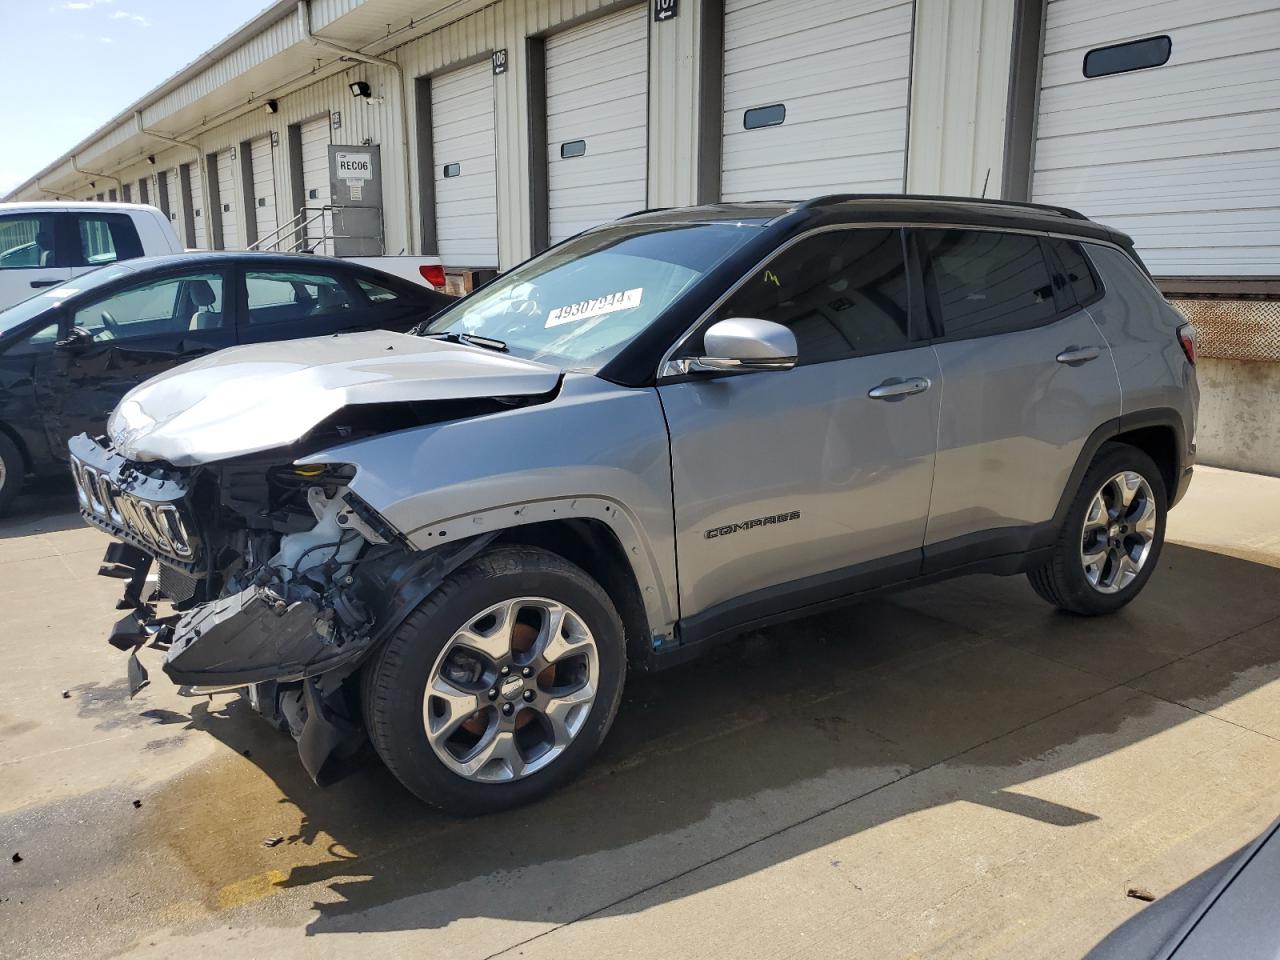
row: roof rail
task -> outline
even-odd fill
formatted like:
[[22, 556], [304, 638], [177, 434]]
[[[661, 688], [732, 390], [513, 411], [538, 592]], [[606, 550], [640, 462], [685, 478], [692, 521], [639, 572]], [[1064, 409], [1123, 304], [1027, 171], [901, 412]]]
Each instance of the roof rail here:
[[660, 212], [672, 209], [671, 207], [656, 207], [654, 208], [647, 208], [630, 212], [622, 215], [616, 218], [618, 220], [628, 219], [650, 213]]
[[872, 200], [882, 201], [891, 200], [947, 201], [952, 202], [1006, 207], [1053, 214], [1076, 220], [1089, 220], [1085, 215], [1073, 209], [1061, 206], [997, 199], [990, 199], [959, 196], [904, 194], [832, 194], [815, 197], [801, 203], [796, 209], [808, 209], [847, 201]]

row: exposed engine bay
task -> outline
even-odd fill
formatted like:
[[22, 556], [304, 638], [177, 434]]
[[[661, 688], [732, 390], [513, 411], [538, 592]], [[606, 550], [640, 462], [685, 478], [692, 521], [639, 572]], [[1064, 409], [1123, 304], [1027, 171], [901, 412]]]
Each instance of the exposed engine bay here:
[[347, 487], [355, 468], [344, 464], [294, 465], [298, 457], [334, 442], [332, 437], [311, 437], [305, 448], [280, 450], [190, 468], [126, 460], [105, 442], [82, 435], [71, 442], [72, 468], [83, 517], [118, 540], [108, 550], [100, 573], [127, 581], [118, 607], [128, 611], [112, 630], [110, 643], [131, 653], [129, 667], [131, 695], [150, 680], [136, 653], [145, 644], [165, 650], [163, 671], [190, 695], [245, 688], [252, 707], [296, 738], [305, 768], [317, 781], [326, 759], [353, 751], [364, 740], [357, 703], [346, 684], [369, 652], [453, 570], [493, 539], [483, 536], [418, 552], [372, 508]]

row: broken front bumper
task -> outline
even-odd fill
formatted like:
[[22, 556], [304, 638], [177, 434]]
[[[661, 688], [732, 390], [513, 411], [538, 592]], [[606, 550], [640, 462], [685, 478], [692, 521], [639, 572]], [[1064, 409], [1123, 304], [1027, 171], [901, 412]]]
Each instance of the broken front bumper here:
[[302, 595], [267, 575], [239, 592], [196, 606], [186, 612], [161, 615], [156, 606], [165, 599], [158, 593], [139, 599], [153, 558], [136, 547], [114, 544], [108, 549], [100, 574], [129, 580], [121, 605], [133, 608], [113, 629], [109, 642], [130, 652], [129, 673], [131, 696], [149, 681], [137, 652], [145, 644], [165, 650], [164, 672], [176, 683], [199, 690], [245, 688], [255, 709], [294, 734], [305, 767], [316, 781], [328, 756], [345, 752], [364, 737], [358, 719], [348, 715], [349, 700], [341, 695], [342, 684], [360, 667], [366, 656], [457, 568], [487, 546], [495, 535], [491, 534], [421, 552], [401, 551], [361, 567], [359, 577], [343, 576], [343, 588], [323, 594]]

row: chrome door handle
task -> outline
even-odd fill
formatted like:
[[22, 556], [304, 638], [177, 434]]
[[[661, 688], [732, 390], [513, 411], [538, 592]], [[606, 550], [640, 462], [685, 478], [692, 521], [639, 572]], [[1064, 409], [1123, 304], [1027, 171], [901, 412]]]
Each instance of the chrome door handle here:
[[919, 377], [905, 379], [895, 378], [886, 381], [868, 391], [868, 397], [872, 399], [893, 401], [926, 391], [931, 387], [931, 381], [927, 378]]
[[1056, 358], [1057, 362], [1073, 366], [1080, 365], [1097, 358], [1100, 354], [1100, 349], [1094, 345], [1087, 347], [1071, 347], [1059, 353]]

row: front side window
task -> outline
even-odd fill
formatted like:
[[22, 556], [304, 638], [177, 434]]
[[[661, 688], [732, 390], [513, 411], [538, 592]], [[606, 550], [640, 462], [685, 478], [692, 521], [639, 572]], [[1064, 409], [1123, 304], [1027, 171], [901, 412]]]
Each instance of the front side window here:
[[625, 221], [574, 238], [504, 275], [439, 315], [422, 333], [428, 336], [470, 335], [498, 341], [514, 355], [582, 369], [598, 369], [647, 328], [700, 278], [758, 233], [760, 224], [752, 222], [666, 223], [629, 223]]
[[1032, 235], [973, 230], [922, 230], [921, 235], [926, 256], [926, 281], [932, 297], [931, 306], [940, 317], [943, 335], [949, 338], [984, 336], [1026, 329], [1051, 321], [1057, 314], [1051, 278], [1038, 238]]
[[77, 265], [94, 267], [142, 256], [142, 250], [135, 226], [128, 215], [119, 214], [78, 214], [80, 259]]
[[223, 326], [223, 281], [220, 274], [212, 273], [171, 278], [129, 287], [87, 304], [77, 306], [71, 323], [90, 332], [96, 342], [152, 336], [178, 335], [205, 330], [218, 329]]
[[54, 266], [54, 220], [52, 214], [34, 213], [0, 216], [0, 270], [11, 269], [28, 269]]
[[798, 365], [818, 363], [899, 349], [907, 344], [909, 336], [908, 284], [902, 231], [895, 229], [852, 229], [825, 232], [798, 241], [754, 273], [717, 312], [715, 320], [750, 316], [779, 323], [790, 328], [797, 339]]
[[354, 305], [351, 296], [336, 277], [327, 275], [285, 270], [254, 270], [245, 273], [249, 325], [303, 321], [311, 318], [330, 317], [352, 309]]

